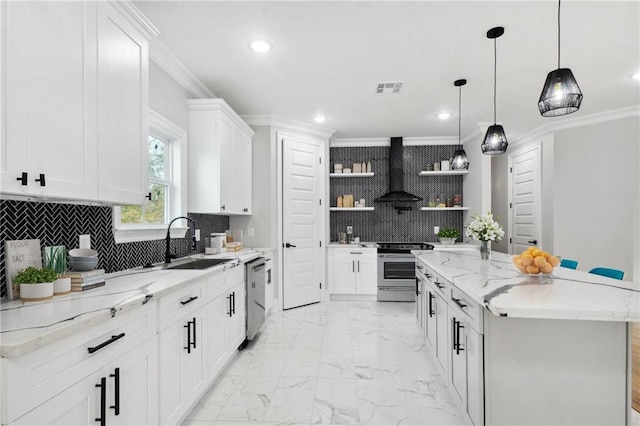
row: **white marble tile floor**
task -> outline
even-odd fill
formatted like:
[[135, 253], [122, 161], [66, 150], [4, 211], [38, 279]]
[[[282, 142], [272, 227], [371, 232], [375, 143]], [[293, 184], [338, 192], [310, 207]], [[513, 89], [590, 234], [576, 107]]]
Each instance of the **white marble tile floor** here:
[[412, 303], [342, 302], [334, 301], [307, 306], [270, 315], [257, 338], [233, 362], [200, 401], [184, 422], [183, 426], [300, 425], [385, 425], [421, 426], [436, 425], [470, 425], [446, 385], [446, 380], [420, 334], [415, 323]]

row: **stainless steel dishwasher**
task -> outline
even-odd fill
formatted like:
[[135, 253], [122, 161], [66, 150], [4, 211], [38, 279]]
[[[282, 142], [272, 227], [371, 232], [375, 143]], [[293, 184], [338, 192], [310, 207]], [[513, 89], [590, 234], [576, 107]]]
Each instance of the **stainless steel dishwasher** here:
[[261, 257], [246, 264], [247, 292], [247, 316], [246, 318], [247, 340], [252, 340], [256, 335], [264, 323], [266, 318], [265, 305], [265, 259]]

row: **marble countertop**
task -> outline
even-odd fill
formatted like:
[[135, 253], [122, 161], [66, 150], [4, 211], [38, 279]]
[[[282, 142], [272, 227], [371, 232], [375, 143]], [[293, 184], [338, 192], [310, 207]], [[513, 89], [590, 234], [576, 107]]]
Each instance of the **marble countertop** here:
[[[19, 300], [10, 301], [0, 304], [0, 357], [16, 357], [27, 353], [117, 315], [143, 305], [153, 298], [162, 296], [180, 288], [183, 284], [191, 282], [217, 271], [228, 269], [262, 256], [265, 251], [247, 248], [237, 252], [222, 253], [217, 255], [194, 255], [189, 258], [229, 258], [235, 261], [200, 270], [164, 269], [161, 264], [148, 269], [139, 268], [108, 274], [105, 286], [83, 292], [75, 292], [68, 295], [57, 296], [50, 300], [42, 302], [27, 302]], [[173, 261], [175, 263], [188, 261], [189, 257]]]
[[485, 307], [495, 315], [524, 318], [563, 319], [635, 322], [640, 321], [640, 284], [616, 280], [562, 267], [556, 267], [551, 275], [544, 277], [531, 277], [521, 275], [512, 265], [510, 256], [492, 251], [490, 260], [481, 260], [478, 252], [466, 251], [446, 251], [414, 251], [417, 257], [465, 293], [472, 299]]

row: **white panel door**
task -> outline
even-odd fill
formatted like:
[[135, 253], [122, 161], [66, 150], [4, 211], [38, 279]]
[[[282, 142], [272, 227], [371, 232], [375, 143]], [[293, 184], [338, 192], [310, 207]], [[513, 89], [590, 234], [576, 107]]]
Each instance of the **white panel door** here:
[[321, 185], [320, 155], [321, 151], [320, 145], [309, 142], [283, 138], [283, 174], [282, 178], [283, 192], [282, 198], [283, 224], [283, 276], [283, 308], [288, 309], [320, 301], [320, 282], [322, 263], [321, 245], [322, 215], [320, 211]]
[[510, 244], [510, 253], [519, 253], [532, 245], [541, 247], [541, 191], [540, 168], [540, 144], [535, 145], [513, 153], [509, 155], [510, 185], [509, 201], [510, 205], [510, 228], [509, 232]]

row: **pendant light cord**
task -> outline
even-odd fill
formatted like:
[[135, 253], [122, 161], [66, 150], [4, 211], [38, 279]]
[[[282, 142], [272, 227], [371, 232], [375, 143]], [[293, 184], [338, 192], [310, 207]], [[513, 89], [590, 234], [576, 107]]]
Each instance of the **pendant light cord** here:
[[560, 67], [560, 23], [560, 10], [561, 0], [559, 0], [558, 3], [558, 70]]
[[458, 127], [458, 131], [459, 147], [461, 147], [461, 85], [459, 88], [459, 112]]
[[497, 124], [496, 121], [496, 97], [497, 75], [497, 38], [494, 38], [494, 125]]

